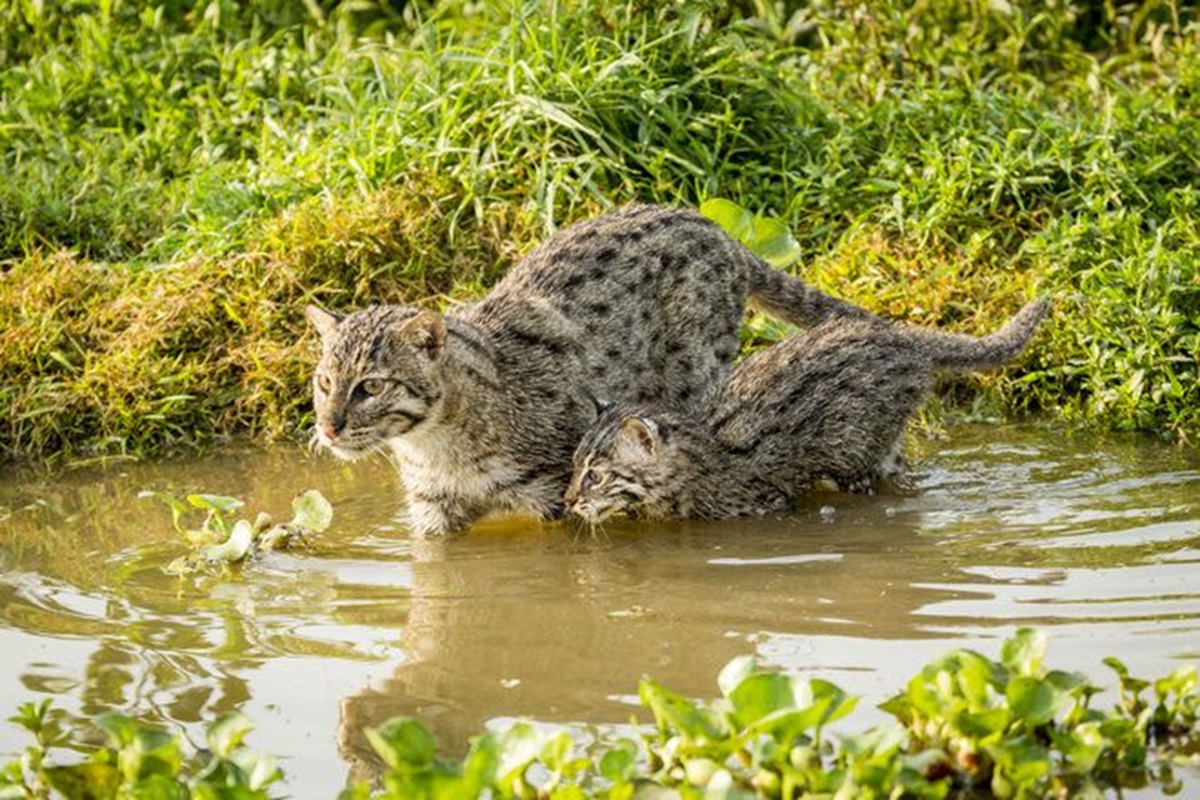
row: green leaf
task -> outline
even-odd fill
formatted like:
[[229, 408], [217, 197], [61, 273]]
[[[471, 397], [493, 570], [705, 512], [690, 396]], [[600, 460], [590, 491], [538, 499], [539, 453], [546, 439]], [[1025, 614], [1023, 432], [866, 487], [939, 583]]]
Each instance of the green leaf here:
[[631, 781], [635, 775], [638, 753], [638, 745], [633, 741], [627, 738], [621, 738], [612, 748], [605, 751], [599, 762], [599, 770], [602, 777], [613, 783], [621, 783]]
[[204, 546], [200, 551], [200, 556], [207, 561], [216, 562], [235, 562], [244, 559], [249, 552], [253, 542], [252, 524], [246, 520], [239, 520], [235, 525], [227, 540], [221, 544]]
[[142, 725], [136, 721], [118, 712], [106, 712], [98, 715], [93, 719], [93, 724], [106, 734], [112, 747], [119, 749], [131, 745], [137, 740]]
[[1046, 651], [1046, 635], [1039, 630], [1031, 628], [1019, 628], [1014, 636], [1001, 643], [1001, 661], [1010, 672], [1017, 675], [1037, 675]]
[[995, 744], [984, 746], [997, 764], [997, 772], [1013, 785], [1019, 796], [1042, 796], [1042, 792], [1036, 792], [1037, 783], [1050, 771], [1051, 765], [1049, 752], [1027, 735], [1009, 740], [1002, 740]]
[[369, 742], [386, 764], [393, 769], [402, 770], [428, 766], [433, 760], [436, 753], [436, 744], [432, 736], [422, 723], [410, 717], [397, 717], [387, 721], [377, 728], [365, 728], [364, 732]]
[[174, 528], [181, 533], [185, 532], [182, 526], [182, 519], [190, 510], [188, 504], [171, 494], [166, 492], [150, 490], [143, 490], [138, 493], [138, 498], [142, 498], [151, 497], [160, 501], [167, 505], [172, 511]]
[[117, 797], [121, 782], [121, 774], [117, 768], [109, 764], [94, 762], [85, 762], [80, 764], [68, 766], [49, 767], [44, 770], [48, 783], [68, 800], [106, 800]]
[[713, 198], [703, 202], [699, 209], [701, 214], [719, 225], [730, 237], [743, 244], [747, 244], [753, 235], [754, 221], [754, 216], [751, 212], [734, 202], [721, 198]]
[[243, 501], [234, 497], [206, 494], [189, 494], [186, 498], [188, 503], [199, 509], [213, 510], [225, 513], [233, 512], [244, 505]]
[[1080, 773], [1092, 772], [1107, 743], [1098, 722], [1089, 722], [1077, 726], [1070, 732], [1049, 731], [1054, 744]]
[[780, 268], [788, 266], [799, 259], [802, 252], [790, 229], [780, 220], [762, 217], [754, 217], [748, 246], [751, 251], [772, 265]]
[[502, 733], [492, 734], [496, 739], [498, 747], [499, 761], [496, 767], [496, 777], [501, 786], [509, 786], [515, 780], [523, 775], [525, 771], [541, 754], [543, 747], [543, 738], [535, 728], [527, 723], [517, 722]]
[[691, 701], [648, 679], [644, 679], [639, 686], [639, 696], [642, 702], [654, 715], [660, 730], [679, 733], [691, 739], [718, 740], [728, 735], [728, 731], [715, 715]]
[[1056, 712], [1058, 694], [1047, 682], [1032, 677], [1022, 676], [1011, 680], [1006, 689], [1006, 696], [1013, 714], [1034, 728], [1052, 721]]
[[135, 800], [187, 800], [192, 796], [188, 789], [175, 778], [161, 774], [155, 774], [139, 779], [133, 789], [132, 796]]
[[757, 667], [756, 659], [749, 655], [742, 655], [731, 660], [724, 666], [718, 675], [717, 683], [723, 697], [729, 697], [732, 691], [744, 680], [756, 671]]
[[748, 675], [728, 694], [738, 723], [744, 728], [751, 726], [763, 718], [781, 711], [792, 711], [811, 705], [812, 697], [807, 684], [799, 684], [792, 677], [778, 673], [761, 672]]
[[291, 524], [304, 528], [311, 532], [318, 533], [322, 532], [328, 528], [332, 522], [333, 514], [333, 508], [329, 501], [317, 490], [309, 490], [295, 498], [292, 505], [294, 514]]
[[249, 720], [239, 712], [229, 712], [222, 715], [207, 728], [206, 737], [210, 750], [221, 758], [229, 758], [236, 748], [240, 746], [244, 739], [253, 728]]

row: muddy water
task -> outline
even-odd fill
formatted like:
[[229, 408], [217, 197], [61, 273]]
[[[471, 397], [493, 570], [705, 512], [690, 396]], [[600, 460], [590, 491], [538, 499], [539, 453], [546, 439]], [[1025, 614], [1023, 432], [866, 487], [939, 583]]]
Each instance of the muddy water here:
[[[366, 751], [359, 730], [397, 713], [416, 714], [430, 725], [446, 750], [461, 751], [472, 732], [518, 715], [559, 722], [624, 722], [634, 715], [637, 680], [647, 674], [688, 695], [711, 697], [718, 669], [737, 654], [756, 653], [766, 663], [827, 678], [864, 697], [852, 727], [883, 718], [873, 707], [931, 657], [951, 647], [971, 646], [995, 655], [998, 640], [1025, 623], [1043, 627], [1051, 636], [1050, 664], [1108, 680], [1100, 658], [1119, 654], [1139, 676], [1156, 676], [1200, 657], [1200, 456], [1140, 440], [1100, 440], [1034, 427], [959, 427], [923, 447], [915, 494], [872, 498], [820, 497], [789, 519], [718, 524], [610, 525], [594, 539], [553, 524], [498, 522], [448, 542], [414, 542], [397, 520], [398, 496], [392, 471], [384, 463], [344, 465], [291, 448], [222, 454], [199, 462], [113, 465], [42, 479], [9, 473], [0, 478], [0, 715], [23, 700], [47, 697], [80, 718], [113, 708], [159, 720], [199, 742], [202, 721], [236, 707], [258, 724], [250, 744], [283, 756], [292, 795], [333, 798]], [[269, 555], [234, 575], [180, 580], [161, 569], [183, 551], [165, 506], [136, 496], [145, 487], [238, 495], [251, 507], [285, 515], [293, 493], [317, 487], [334, 502], [336, 524], [307, 552]], [[14, 725], [0, 725], [0, 759], [18, 751], [25, 741]]]

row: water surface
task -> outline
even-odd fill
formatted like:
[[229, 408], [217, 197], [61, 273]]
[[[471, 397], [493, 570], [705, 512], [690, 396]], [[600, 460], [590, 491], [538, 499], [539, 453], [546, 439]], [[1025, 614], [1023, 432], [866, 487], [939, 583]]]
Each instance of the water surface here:
[[[516, 716], [568, 723], [623, 723], [636, 713], [636, 682], [646, 674], [685, 694], [711, 698], [720, 666], [750, 652], [769, 664], [833, 681], [864, 698], [850, 728], [884, 718], [872, 705], [898, 690], [921, 665], [943, 650], [966, 645], [995, 656], [999, 641], [1020, 625], [1038, 625], [1050, 634], [1049, 664], [1111, 683], [1101, 658], [1117, 654], [1141, 677], [1155, 677], [1200, 658], [1200, 455], [1140, 439], [1100, 439], [1039, 427], [963, 426], [922, 445], [914, 494], [865, 498], [823, 494], [790, 518], [726, 523], [610, 524], [593, 537], [561, 525], [521, 521], [492, 522], [450, 541], [413, 541], [398, 520], [400, 497], [392, 469], [382, 462], [347, 465], [294, 448], [228, 452], [194, 462], [110, 465], [41, 479], [9, 473], [0, 481], [0, 713], [6, 716], [20, 701], [45, 697], [80, 717], [115, 709], [160, 721], [199, 742], [204, 721], [236, 707], [257, 723], [250, 744], [282, 756], [292, 795], [332, 799], [368, 752], [359, 730], [399, 713], [421, 716], [448, 752], [463, 752], [468, 735]], [[316, 487], [334, 502], [336, 523], [306, 551], [269, 555], [227, 576], [179, 579], [161, 569], [184, 550], [165, 506], [136, 496], [147, 487], [229, 494], [286, 518], [292, 495]], [[0, 759], [18, 752], [26, 741], [15, 725], [0, 725]]]

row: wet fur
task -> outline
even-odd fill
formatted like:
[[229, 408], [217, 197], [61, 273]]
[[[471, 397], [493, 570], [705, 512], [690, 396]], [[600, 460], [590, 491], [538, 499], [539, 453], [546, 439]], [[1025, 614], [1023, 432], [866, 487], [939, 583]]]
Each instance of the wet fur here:
[[[600, 398], [697, 410], [727, 376], [738, 350], [738, 332], [748, 300], [792, 323], [807, 325], [832, 317], [874, 318], [867, 312], [816, 291], [761, 261], [696, 212], [649, 206], [633, 206], [562, 230], [527, 256], [479, 303], [443, 316], [405, 306], [372, 307], [341, 318], [311, 306], [305, 313], [322, 336], [322, 354], [313, 380], [318, 443], [346, 459], [385, 449], [394, 455], [407, 491], [412, 529], [420, 535], [458, 531], [490, 511], [520, 511], [551, 518], [560, 515], [575, 445], [594, 419]], [[375, 396], [364, 392], [367, 378], [388, 388]]]
[[574, 457], [575, 469], [565, 501], [572, 512], [595, 523], [617, 513], [654, 518], [720, 518], [785, 512], [816, 481], [830, 480], [842, 491], [873, 492], [883, 480], [898, 478], [903, 472], [902, 437], [909, 420], [929, 392], [937, 371], [965, 372], [999, 366], [1022, 351], [1047, 309], [1045, 300], [1031, 302], [997, 333], [978, 338], [868, 320], [831, 320], [754, 354], [739, 366], [702, 413], [620, 404], [606, 410], [582, 439]]

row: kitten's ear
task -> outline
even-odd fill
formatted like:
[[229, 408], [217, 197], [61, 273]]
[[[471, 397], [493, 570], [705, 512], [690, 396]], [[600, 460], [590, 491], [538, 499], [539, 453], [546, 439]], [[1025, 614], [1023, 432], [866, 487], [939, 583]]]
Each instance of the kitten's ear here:
[[644, 457], [654, 455], [663, 439], [662, 433], [658, 424], [651, 418], [643, 416], [632, 415], [623, 419], [619, 428], [619, 436], [622, 442], [634, 448], [634, 453]]
[[593, 403], [596, 416], [598, 417], [602, 416], [616, 405], [615, 401], [598, 397], [592, 394], [591, 398]]
[[447, 333], [444, 318], [440, 314], [430, 311], [420, 311], [413, 317], [405, 321], [395, 329], [395, 335], [402, 340], [412, 342], [423, 349], [431, 360], [436, 360], [444, 346]]
[[322, 339], [327, 338], [341, 321], [343, 317], [313, 305], [307, 305], [305, 308], [305, 314], [306, 318], [318, 332]]

